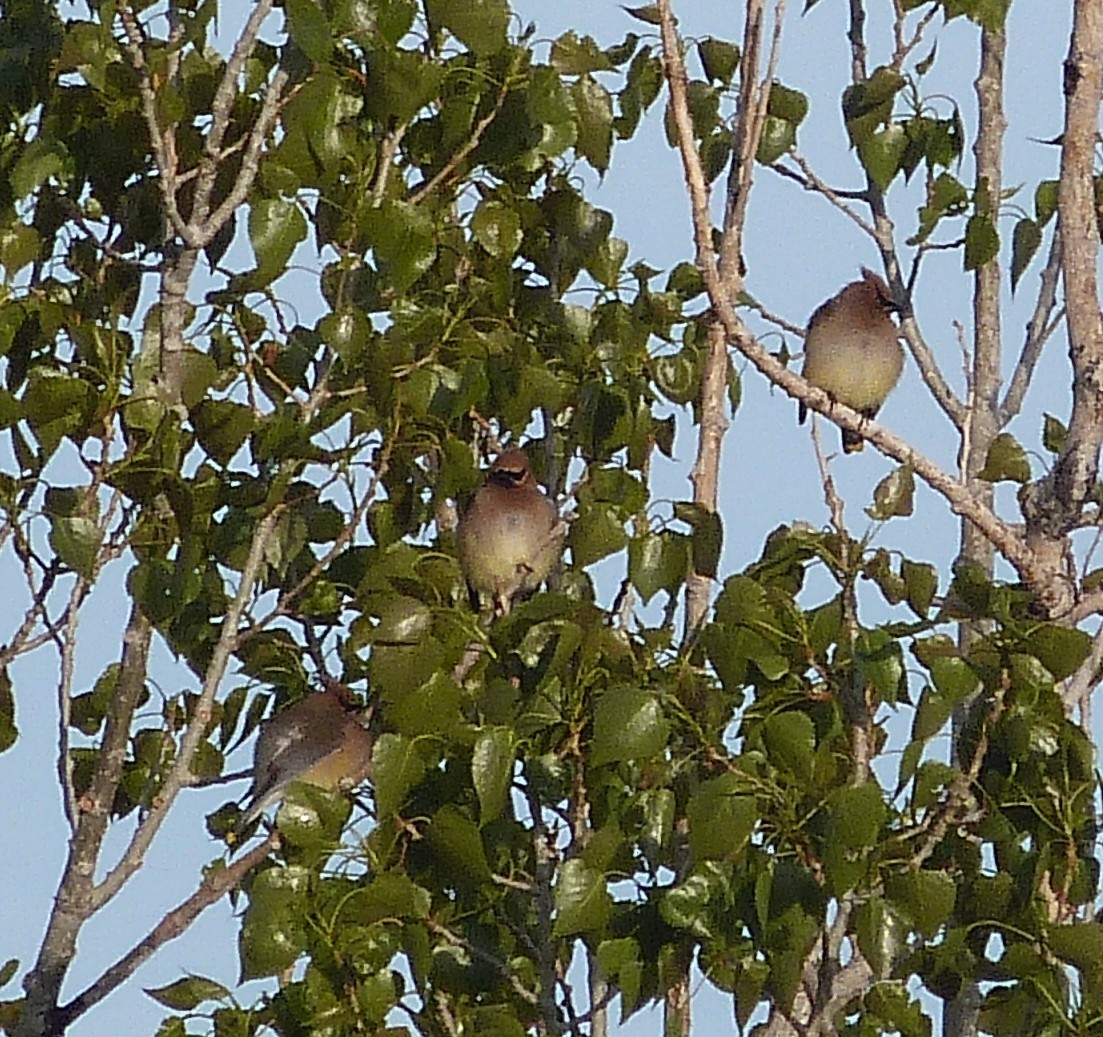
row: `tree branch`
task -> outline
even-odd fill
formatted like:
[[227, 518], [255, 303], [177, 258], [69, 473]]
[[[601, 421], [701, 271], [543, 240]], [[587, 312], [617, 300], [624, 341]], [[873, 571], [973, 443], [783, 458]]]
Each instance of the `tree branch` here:
[[1000, 425], [1005, 425], [1018, 414], [1038, 361], [1043, 347], [1056, 329], [1058, 322], [1050, 319], [1056, 306], [1056, 293], [1062, 265], [1062, 256], [1060, 227], [1054, 231], [1047, 260], [1040, 276], [1041, 284], [1033, 313], [1027, 327], [1023, 349], [1011, 378], [1000, 413]]
[[145, 938], [105, 971], [94, 983], [54, 1014], [57, 1024], [64, 1029], [120, 986], [163, 945], [183, 934], [203, 911], [240, 884], [245, 875], [264, 861], [272, 850], [279, 845], [279, 833], [272, 833], [266, 840], [227, 867], [209, 872], [195, 892], [163, 918]]
[[1036, 510], [1029, 518], [1044, 534], [1061, 535], [1076, 521], [1097, 476], [1100, 445], [1103, 440], [1103, 316], [1100, 312], [1097, 264], [1099, 243], [1093, 180], [1103, 68], [1103, 9], [1091, 0], [1075, 0], [1072, 35], [1064, 69], [1066, 109], [1058, 195], [1058, 211], [1062, 240], [1064, 281], [1070, 354], [1073, 370], [1073, 406], [1066, 445], [1046, 484], [1056, 506], [1048, 512]]
[[89, 789], [80, 802], [81, 813], [37, 960], [24, 979], [26, 997], [14, 1037], [34, 1037], [61, 1032], [53, 1020], [62, 983], [75, 954], [79, 931], [97, 908], [94, 884], [94, 875], [123, 771], [132, 715], [144, 686], [153, 624], [134, 605], [123, 639], [122, 663], [116, 689], [107, 714], [103, 740]]
[[94, 889], [92, 900], [97, 909], [112, 898], [141, 864], [148, 849], [180, 790], [189, 783], [190, 765], [210, 719], [214, 699], [234, 649], [243, 615], [264, 560], [267, 548], [281, 510], [277, 507], [262, 518], [255, 531], [247, 560], [243, 567], [237, 592], [227, 611], [205, 675], [203, 686], [175, 760], [163, 782], [157, 800], [134, 834], [126, 851], [118, 863]]

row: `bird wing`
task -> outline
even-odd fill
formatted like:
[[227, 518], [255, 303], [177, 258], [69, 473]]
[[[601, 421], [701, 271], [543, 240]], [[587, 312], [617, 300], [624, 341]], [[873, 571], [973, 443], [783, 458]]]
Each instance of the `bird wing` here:
[[288, 784], [305, 774], [334, 750], [336, 737], [317, 738], [316, 717], [312, 724], [295, 721], [277, 729], [262, 730], [259, 738], [264, 739], [264, 744], [258, 744], [257, 756], [267, 756], [268, 763], [262, 774], [255, 775], [254, 784], [249, 793], [249, 803], [243, 818], [243, 823], [249, 823], [277, 800]]

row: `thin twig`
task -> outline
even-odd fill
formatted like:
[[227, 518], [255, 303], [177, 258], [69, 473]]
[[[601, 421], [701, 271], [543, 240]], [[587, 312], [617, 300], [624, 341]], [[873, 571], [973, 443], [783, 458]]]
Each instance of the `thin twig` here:
[[1043, 348], [1057, 326], [1057, 322], [1050, 320], [1056, 306], [1056, 295], [1062, 260], [1060, 228], [1054, 230], [1046, 263], [1041, 273], [1039, 292], [1031, 318], [1027, 326], [1025, 339], [1022, 351], [1011, 378], [1000, 412], [1001, 424], [1006, 424], [1018, 414]]
[[801, 168], [800, 174], [783, 166], [780, 161], [773, 164], [770, 168], [780, 175], [801, 185], [804, 189], [821, 195], [866, 234], [876, 240], [875, 228], [851, 206], [847, 204], [847, 200], [867, 200], [868, 190], [846, 190], [833, 188], [819, 177], [805, 158], [794, 152], [787, 156]]

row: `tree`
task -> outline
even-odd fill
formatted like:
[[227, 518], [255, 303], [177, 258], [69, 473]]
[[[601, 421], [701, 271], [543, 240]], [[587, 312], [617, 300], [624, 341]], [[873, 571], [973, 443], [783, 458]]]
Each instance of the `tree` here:
[[[1103, 342], [1097, 275], [1102, 179], [1096, 165], [1103, 17], [1093, 0], [1073, 0], [1057, 177], [1037, 184], [1009, 239], [1001, 220], [1019, 196], [1003, 179], [1005, 15], [1001, 0], [896, 0], [887, 49], [866, 31], [866, 4], [831, 5], [851, 48], [839, 149], [852, 149], [858, 189], [832, 187], [798, 148], [803, 125], [836, 109], [778, 78], [786, 4], [745, 0], [740, 40], [692, 37], [666, 0], [627, 11], [625, 39], [610, 46], [570, 31], [543, 48], [501, 0], [257, 1], [225, 54], [211, 46], [219, 5], [110, 6], [77, 13], [5, 0], [0, 35], [4, 77], [0, 191], [2, 421], [11, 461], [0, 482], [4, 550], [21, 574], [24, 615], [0, 648], [0, 745], [10, 747], [28, 693], [8, 676], [20, 656], [55, 651], [59, 781], [71, 834], [68, 860], [36, 961], [23, 964], [24, 997], [3, 1003], [0, 1023], [19, 1036], [63, 1033], [222, 895], [240, 897], [242, 978], [281, 976], [281, 989], [246, 1008], [221, 984], [197, 975], [152, 993], [172, 1011], [160, 1032], [183, 1035], [201, 1007], [220, 1033], [378, 1032], [395, 1025], [427, 1035], [607, 1032], [609, 1012], [664, 1001], [668, 1034], [689, 1033], [692, 969], [729, 996], [740, 1028], [762, 1017], [763, 1033], [929, 1033], [940, 1000], [945, 1034], [1093, 1032], [1100, 1014], [1096, 776], [1086, 717], [1103, 658], [1089, 531], [1098, 524]], [[899, 308], [908, 353], [961, 446], [959, 474], [805, 382], [761, 332], [802, 328], [756, 301], [746, 222], [765, 176], [816, 194], [869, 236]], [[226, 845], [194, 893], [79, 994], [61, 997], [82, 929], [130, 882], [169, 814], [197, 784], [215, 781], [267, 711], [333, 679], [360, 691], [374, 709], [370, 821], [347, 836], [348, 801], [299, 785], [278, 814], [278, 833], [241, 848], [232, 804], [208, 817], [209, 834]], [[745, 366], [899, 464], [878, 485], [868, 512], [880, 536], [913, 510], [917, 478], [962, 520], [960, 557], [950, 574], [850, 530], [832, 461], [814, 438], [830, 522], [820, 530], [792, 516], [741, 572], [721, 572], [720, 461]], [[550, 588], [488, 625], [470, 609], [451, 543], [456, 510], [479, 483], [482, 457], [526, 440], [545, 485], [571, 510], [567, 567]], [[682, 162], [697, 255], [666, 272], [637, 259], [587, 192], [653, 109]], [[935, 253], [959, 254], [975, 300], [963, 391], [925, 340], [915, 299]], [[1070, 341], [1071, 411], [1044, 419], [1044, 472], [1008, 432], [1049, 342], [1062, 330]], [[80, 618], [99, 584], [126, 570], [120, 656], [87, 691], [73, 681]], [[935, 36], [940, 26], [976, 38], [975, 130], [937, 87]], [[1034, 316], [1003, 393], [1001, 307], [1044, 253]], [[663, 502], [650, 476], [681, 430], [696, 440], [692, 499]], [[173, 652], [190, 690], [165, 694], [149, 659], [159, 645]], [[594, 586], [587, 570], [604, 558], [619, 571], [615, 594]], [[295, 304], [310, 291], [323, 316], [301, 323]], [[890, 751], [890, 715], [909, 726], [902, 752]], [[1019, 484], [1016, 506], [996, 502], [995, 484]], [[117, 858], [104, 851], [111, 830], [128, 833]]]

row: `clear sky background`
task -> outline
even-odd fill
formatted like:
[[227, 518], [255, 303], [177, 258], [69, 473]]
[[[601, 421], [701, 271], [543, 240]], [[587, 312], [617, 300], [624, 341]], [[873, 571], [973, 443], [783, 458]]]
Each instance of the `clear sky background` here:
[[[37, 952], [65, 857], [68, 837], [56, 777], [56, 659], [44, 650], [12, 666], [21, 738], [0, 760], [0, 821], [0, 962], [15, 956], [27, 967]], [[766, 533], [798, 518], [820, 526], [827, 518], [808, 429], [797, 427], [794, 403], [746, 368], [743, 402], [725, 439], [720, 491], [726, 533], [721, 574], [736, 572], [758, 556]], [[873, 243], [826, 202], [758, 167], [746, 246], [747, 289], [769, 309], [802, 326], [816, 306], [857, 274], [860, 265], [879, 266]], [[66, 1000], [80, 991], [196, 888], [202, 866], [220, 855], [221, 847], [206, 836], [202, 816], [244, 789], [236, 786], [184, 793], [134, 881], [82, 934], [78, 956], [65, 988]], [[1055, 137], [1061, 125], [1061, 66], [1067, 43], [1070, 4], [1016, 0], [1008, 23], [1006, 185], [1025, 184], [999, 223], [1005, 242], [1010, 240], [1016, 202], [1032, 212], [1033, 185], [1057, 174], [1058, 151], [1030, 139]], [[664, 142], [659, 101], [632, 142], [616, 144], [608, 176], [592, 183], [590, 199], [615, 214], [615, 233], [630, 243], [630, 258], [666, 270], [693, 256], [687, 196], [677, 155]], [[804, 17], [800, 0], [790, 0], [778, 78], [809, 95], [811, 109], [797, 144], [825, 181], [848, 189], [862, 186], [858, 162], [848, 150], [838, 102], [850, 68], [842, 0], [823, 0]], [[190, 972], [236, 984], [236, 922], [225, 899], [207, 911], [183, 938], [161, 949], [134, 979], [71, 1028], [75, 1037], [152, 1034], [165, 1013], [140, 988], [160, 986]], [[920, 325], [952, 386], [962, 392], [961, 359], [953, 322], [970, 326], [972, 276], [962, 274], [960, 252], [928, 256], [914, 299]], [[515, 0], [514, 8], [545, 42], [570, 29], [610, 46], [628, 33], [650, 31], [611, 0]], [[117, 661], [126, 605], [121, 589], [128, 565], [124, 559], [110, 570], [83, 613], [75, 688], [86, 691], [107, 663]], [[954, 470], [957, 441], [909, 361], [902, 383], [883, 410], [882, 420], [948, 469]], [[940, 498], [919, 487], [914, 517], [895, 520], [878, 533], [878, 542], [945, 570], [957, 552], [957, 524]], [[925, 94], [945, 93], [958, 99], [969, 136], [973, 134], [977, 28], [961, 18], [945, 26], [937, 19], [928, 39], [938, 41], [937, 61], [923, 83]], [[1070, 376], [1061, 334], [1050, 341], [1020, 418], [1010, 427], [1028, 449], [1039, 449], [1042, 411], [1067, 418]], [[869, 525], [861, 510], [892, 463], [869, 448], [832, 464], [851, 528], [860, 535]], [[740, 39], [739, 5], [730, 0], [674, 0], [684, 35]], [[681, 413], [676, 462], [657, 464], [655, 498], [687, 499], [696, 440], [686, 412]], [[1037, 285], [1038, 259], [1004, 314], [1005, 374], [1016, 359]], [[731, 1033], [730, 1003], [705, 987], [695, 1000], [695, 1034]], [[888, 200], [902, 240], [914, 230], [921, 174], [909, 189], [894, 181]], [[889, 59], [889, 0], [875, 0], [868, 24], [871, 68]], [[195, 688], [195, 679], [160, 647], [152, 671], [167, 694]], [[321, 311], [314, 289], [287, 282], [285, 292], [307, 324]], [[22, 620], [22, 599], [15, 590], [0, 596], [0, 641]], [[636, 1017], [632, 1033], [659, 1033], [660, 1015], [656, 1009]], [[22, 586], [9, 552], [0, 561], [0, 586]], [[109, 863], [131, 828], [123, 824], [106, 846]], [[837, 430], [824, 428], [824, 445], [837, 451]], [[233, 770], [248, 765], [248, 748], [228, 762]], [[965, 155], [960, 179], [972, 183], [971, 154]], [[0, 998], [18, 996], [18, 978], [0, 992]], [[227, 33], [234, 4], [223, 4]], [[871, 601], [867, 619], [882, 619]], [[254, 984], [244, 990], [246, 1003], [259, 988]], [[944, 116], [950, 104], [934, 101]], [[1032, 459], [1038, 473], [1044, 455]]]

